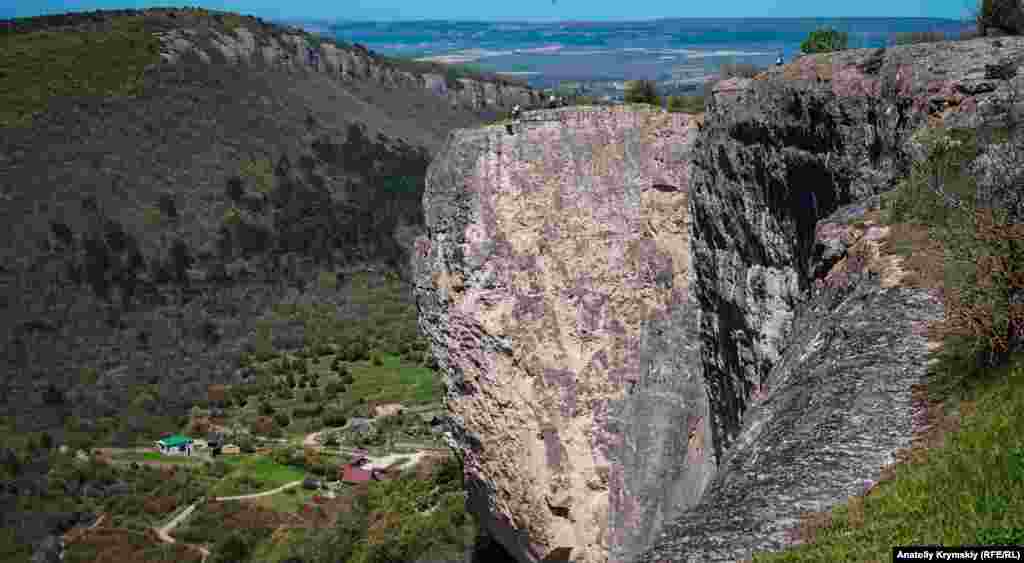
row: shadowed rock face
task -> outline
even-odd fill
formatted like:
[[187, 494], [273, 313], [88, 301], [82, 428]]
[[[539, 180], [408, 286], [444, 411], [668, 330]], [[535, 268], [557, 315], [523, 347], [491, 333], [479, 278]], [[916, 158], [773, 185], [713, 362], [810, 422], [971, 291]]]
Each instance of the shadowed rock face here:
[[[675, 504], [695, 501], [711, 472], [705, 395], [699, 378], [696, 350], [696, 312], [690, 299], [687, 204], [689, 173], [686, 161], [696, 130], [688, 116], [644, 110], [590, 108], [532, 112], [509, 134], [503, 126], [457, 131], [431, 166], [424, 199], [429, 235], [417, 241], [416, 286], [421, 326], [432, 339], [435, 355], [445, 373], [455, 446], [464, 453], [471, 505], [491, 534], [522, 562], [567, 556], [578, 562], [608, 561], [609, 551], [626, 556], [647, 543], [652, 522], [661, 520]], [[693, 436], [671, 431], [689, 423]]]

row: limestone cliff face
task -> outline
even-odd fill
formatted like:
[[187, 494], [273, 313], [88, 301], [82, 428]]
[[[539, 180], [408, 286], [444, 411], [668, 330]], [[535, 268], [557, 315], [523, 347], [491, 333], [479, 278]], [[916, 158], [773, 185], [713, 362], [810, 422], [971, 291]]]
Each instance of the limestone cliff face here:
[[[308, 35], [294, 30], [265, 25], [256, 26], [239, 25], [230, 31], [204, 27], [174, 29], [157, 35], [161, 42], [161, 60], [170, 64], [184, 57], [196, 57], [205, 62], [217, 60], [237, 64], [258, 64], [271, 67], [324, 73], [341, 81], [369, 81], [384, 87], [411, 90], [423, 90], [444, 98], [454, 107], [482, 110], [487, 109], [497, 110], [509, 108], [516, 104], [531, 106], [539, 101], [538, 94], [527, 87], [504, 83], [488, 82], [466, 78], [458, 79], [451, 87], [443, 75], [431, 73], [420, 74], [399, 69], [382, 58], [360, 47], [344, 48], [318, 39], [311, 43]], [[315, 57], [309, 57], [309, 49], [313, 50]]]
[[472, 505], [492, 534], [522, 561], [735, 561], [758, 550], [782, 547], [800, 512], [825, 508], [859, 492], [921, 428], [917, 399], [931, 346], [923, 327], [943, 313], [937, 295], [906, 284], [899, 257], [884, 254], [887, 229], [874, 218], [879, 193], [893, 187], [915, 158], [910, 134], [928, 122], [971, 127], [1000, 124], [1011, 101], [1024, 40], [1003, 38], [805, 57], [755, 78], [719, 83], [699, 135], [688, 117], [623, 108], [530, 113], [514, 136], [499, 128], [457, 132], [430, 168], [424, 201], [429, 235], [417, 241], [416, 270], [420, 320], [446, 376], [454, 446], [464, 453]]
[[[689, 296], [688, 156], [697, 128], [688, 116], [646, 110], [582, 108], [532, 112], [510, 134], [501, 126], [455, 132], [428, 172], [425, 206], [429, 236], [418, 240], [416, 287], [421, 326], [430, 338], [446, 379], [455, 446], [464, 454], [471, 504], [490, 533], [521, 560], [608, 561], [608, 553], [643, 541], [648, 520], [661, 518], [673, 503], [696, 499], [711, 471], [705, 452], [711, 447], [705, 396], [696, 369], [697, 312]], [[625, 400], [636, 386], [646, 386], [642, 401]], [[679, 435], [674, 429], [689, 424], [693, 435]]]

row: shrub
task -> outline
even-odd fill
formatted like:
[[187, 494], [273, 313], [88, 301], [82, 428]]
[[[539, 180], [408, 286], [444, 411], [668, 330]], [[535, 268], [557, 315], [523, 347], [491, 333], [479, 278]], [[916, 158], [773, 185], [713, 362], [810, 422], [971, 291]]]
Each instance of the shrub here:
[[347, 417], [340, 411], [335, 410], [325, 413], [322, 418], [324, 426], [329, 427], [341, 427], [345, 425], [347, 421]]
[[810, 33], [808, 37], [801, 44], [801, 51], [808, 54], [833, 52], [846, 49], [849, 41], [848, 34], [831, 28], [821, 28]]
[[984, 35], [991, 29], [1000, 30], [1009, 34], [1018, 35], [1024, 32], [1024, 11], [1017, 0], [980, 0], [977, 16], [977, 25], [979, 33]]
[[252, 550], [253, 544], [246, 534], [236, 531], [234, 531], [217, 543], [213, 551], [214, 552], [213, 563], [226, 563], [247, 560]]
[[378, 367], [383, 365], [383, 359], [380, 353], [375, 352], [372, 356], [371, 361], [372, 365], [377, 366], [379, 366]]
[[626, 103], [630, 103], [647, 104], [661, 106], [661, 101], [657, 93], [655, 83], [649, 80], [636, 80], [628, 82], [625, 90], [624, 97]]
[[316, 401], [317, 399], [316, 393], [312, 391], [308, 391], [304, 394], [303, 398], [304, 402], [311, 403]]
[[274, 415], [273, 419], [276, 424], [281, 427], [285, 427], [289, 425], [291, 421], [287, 413], [281, 412]]
[[268, 402], [262, 402], [259, 407], [259, 413], [264, 416], [270, 416], [274, 414], [275, 410], [272, 405]]
[[268, 194], [273, 190], [274, 184], [274, 173], [269, 159], [263, 158], [243, 162], [240, 171], [241, 176], [251, 181], [257, 190], [264, 194]]
[[695, 114], [704, 112], [704, 97], [696, 95], [689, 95], [685, 96], [669, 96], [667, 100], [667, 109], [671, 112], [675, 112]]
[[[902, 221], [927, 225], [932, 238], [942, 244], [943, 260], [934, 266], [943, 269], [946, 312], [944, 320], [936, 325], [937, 334], [987, 365], [1000, 364], [1024, 326], [1024, 305], [1014, 297], [1024, 292], [1024, 224], [1012, 221], [1004, 209], [977, 200], [977, 181], [968, 172], [968, 164], [980, 154], [975, 131], [931, 128], [916, 133], [913, 139], [923, 147], [925, 157], [914, 164], [911, 174], [885, 202], [888, 218], [891, 222]], [[1019, 168], [1019, 160], [1008, 164], [1012, 168]], [[1011, 174], [1003, 182], [1015, 182]]]
[[903, 45], [924, 43], [939, 42], [947, 40], [944, 33], [937, 31], [924, 31], [922, 32], [904, 32], [895, 34], [893, 40], [894, 45]]

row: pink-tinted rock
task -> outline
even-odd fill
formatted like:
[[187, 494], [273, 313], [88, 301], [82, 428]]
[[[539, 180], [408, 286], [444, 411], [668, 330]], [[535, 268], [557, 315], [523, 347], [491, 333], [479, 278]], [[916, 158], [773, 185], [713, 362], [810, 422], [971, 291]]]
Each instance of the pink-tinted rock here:
[[[538, 561], [567, 548], [576, 563], [623, 561], [651, 541], [655, 523], [699, 497], [713, 462], [702, 453], [711, 440], [699, 377], [688, 378], [680, 364], [696, 365], [694, 309], [689, 299], [688, 217], [689, 151], [697, 131], [688, 115], [629, 108], [581, 108], [527, 113], [511, 136], [503, 126], [456, 132], [429, 170], [425, 200], [429, 237], [418, 244], [417, 290], [421, 327], [430, 337], [447, 382], [446, 405], [455, 423], [454, 443], [464, 455], [472, 506], [487, 530], [521, 561]], [[688, 417], [698, 421], [699, 445], [689, 454], [690, 438], [673, 436], [670, 427]], [[658, 419], [654, 424], [629, 425], [637, 416]], [[656, 470], [663, 462], [678, 465], [669, 475]]]

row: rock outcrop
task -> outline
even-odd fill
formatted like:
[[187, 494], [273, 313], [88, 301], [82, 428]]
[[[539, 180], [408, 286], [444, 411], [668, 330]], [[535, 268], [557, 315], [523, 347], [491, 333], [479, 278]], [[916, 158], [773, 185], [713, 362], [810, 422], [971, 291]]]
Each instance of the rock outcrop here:
[[[688, 152], [698, 130], [688, 115], [617, 108], [583, 108], [531, 112], [509, 132], [500, 125], [456, 132], [428, 172], [425, 206], [429, 236], [418, 241], [416, 284], [421, 326], [432, 339], [435, 356], [445, 372], [455, 445], [464, 453], [471, 504], [491, 535], [522, 561], [558, 560], [590, 562], [606, 561], [608, 550], [631, 543], [651, 519], [660, 519], [673, 503], [696, 500], [712, 469], [704, 452], [711, 448], [702, 381], [686, 370], [696, 366], [696, 311], [689, 297]], [[630, 410], [622, 400], [638, 384], [646, 389]], [[677, 436], [674, 428], [689, 424], [693, 436]]]
[[344, 82], [368, 81], [380, 87], [427, 92], [445, 99], [451, 107], [475, 110], [503, 110], [518, 104], [530, 107], [539, 101], [539, 95], [528, 87], [504, 81], [490, 81], [467, 78], [451, 79], [438, 72], [415, 72], [399, 68], [392, 62], [360, 46], [342, 46], [294, 28], [283, 28], [266, 25], [253, 18], [238, 18], [241, 23], [229, 28], [206, 25], [173, 29], [157, 34], [161, 44], [161, 62], [173, 63], [185, 57], [195, 57], [206, 63], [217, 61], [237, 65], [257, 65], [293, 71], [318, 72]]
[[465, 456], [471, 503], [490, 532], [521, 561], [731, 561], [785, 545], [800, 512], [828, 507], [862, 490], [922, 428], [919, 399], [930, 348], [924, 327], [943, 313], [937, 294], [906, 282], [900, 258], [884, 252], [888, 230], [876, 221], [877, 195], [894, 187], [916, 158], [909, 135], [925, 124], [978, 128], [999, 127], [1012, 115], [1024, 39], [1002, 38], [846, 52], [802, 58], [753, 79], [732, 79], [717, 85], [698, 139], [688, 117], [625, 109], [529, 113], [514, 135], [496, 128], [457, 132], [431, 167], [424, 201], [429, 236], [417, 242], [416, 269], [420, 319], [446, 377], [453, 443]]
[[936, 346], [925, 337], [926, 324], [942, 316], [942, 305], [936, 293], [905, 283], [900, 258], [882, 253], [888, 230], [866, 218], [880, 193], [894, 187], [916, 157], [910, 134], [925, 125], [953, 127], [1000, 127], [1009, 114], [1024, 40], [971, 41], [805, 57], [753, 80], [735, 79], [718, 84], [695, 155], [692, 199], [695, 293], [701, 305], [703, 362], [711, 403], [719, 473], [701, 501], [664, 530], [661, 540], [641, 561], [734, 561], [759, 550], [781, 548], [802, 512], [823, 509], [862, 491], [899, 448], [908, 447], [922, 427], [914, 392], [924, 383], [927, 353]]

